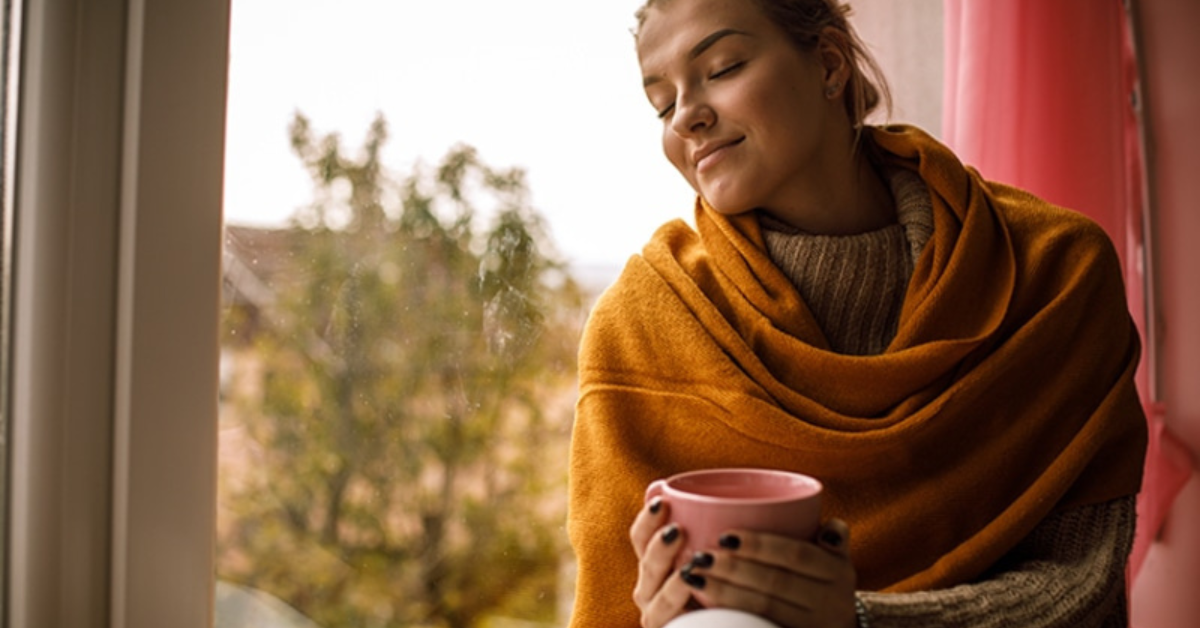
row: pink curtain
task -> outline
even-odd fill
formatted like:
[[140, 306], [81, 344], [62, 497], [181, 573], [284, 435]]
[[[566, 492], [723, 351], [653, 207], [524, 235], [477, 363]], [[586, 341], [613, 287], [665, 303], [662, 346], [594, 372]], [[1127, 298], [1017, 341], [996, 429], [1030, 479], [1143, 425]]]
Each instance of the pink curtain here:
[[[946, 40], [943, 138], [967, 164], [974, 165], [985, 177], [1022, 187], [1052, 202], [1085, 213], [1104, 227], [1117, 247], [1123, 263], [1130, 308], [1140, 329], [1146, 331], [1147, 295], [1143, 261], [1143, 160], [1133, 99], [1137, 76], [1127, 19], [1121, 0], [1007, 0], [1000, 2], [969, 0], [945, 0], [945, 36]], [[1190, 476], [1190, 453], [1163, 423], [1163, 406], [1152, 399], [1150, 346], [1144, 342], [1143, 361], [1137, 378], [1147, 412], [1151, 438], [1143, 490], [1139, 498], [1139, 528], [1130, 570], [1134, 577], [1178, 492]]]

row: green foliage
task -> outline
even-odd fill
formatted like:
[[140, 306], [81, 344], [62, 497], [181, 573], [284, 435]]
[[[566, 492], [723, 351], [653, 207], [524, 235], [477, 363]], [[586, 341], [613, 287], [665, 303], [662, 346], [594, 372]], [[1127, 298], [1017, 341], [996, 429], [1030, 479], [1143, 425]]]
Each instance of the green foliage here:
[[565, 454], [574, 387], [574, 355], [583, 313], [583, 296], [563, 267], [549, 256], [540, 218], [531, 207], [523, 171], [491, 169], [467, 146], [453, 148], [432, 173], [419, 166], [393, 184], [378, 161], [388, 133], [382, 118], [372, 124], [359, 158], [347, 157], [335, 134], [315, 137], [308, 120], [298, 114], [291, 127], [292, 146], [314, 180], [317, 200], [282, 234], [291, 263], [273, 282], [274, 302], [263, 312], [243, 358], [256, 363], [262, 385], [227, 397], [227, 405], [256, 445], [253, 472], [261, 480], [225, 489], [232, 520], [220, 537], [220, 576], [278, 595], [324, 627], [419, 626], [464, 628], [481, 625], [489, 615], [513, 614], [530, 621], [554, 620], [557, 576], [564, 554]]

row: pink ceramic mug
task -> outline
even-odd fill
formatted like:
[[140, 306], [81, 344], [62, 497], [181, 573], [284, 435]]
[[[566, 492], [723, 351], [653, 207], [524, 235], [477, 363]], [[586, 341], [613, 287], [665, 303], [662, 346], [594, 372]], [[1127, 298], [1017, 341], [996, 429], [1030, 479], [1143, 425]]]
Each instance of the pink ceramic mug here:
[[686, 534], [686, 542], [676, 561], [678, 568], [690, 560], [695, 551], [716, 548], [720, 534], [735, 528], [771, 533], [802, 540], [812, 540], [819, 526], [821, 482], [809, 476], [786, 471], [745, 468], [724, 468], [686, 472], [652, 482], [646, 490], [646, 502], [660, 495], [669, 507], [669, 520], [679, 525]]

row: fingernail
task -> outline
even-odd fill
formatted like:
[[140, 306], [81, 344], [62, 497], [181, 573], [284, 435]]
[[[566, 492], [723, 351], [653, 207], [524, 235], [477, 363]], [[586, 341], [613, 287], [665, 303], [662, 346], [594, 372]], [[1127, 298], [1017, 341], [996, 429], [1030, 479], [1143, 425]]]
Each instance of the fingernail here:
[[725, 534], [720, 537], [718, 542], [721, 547], [728, 549], [735, 550], [740, 547], [741, 541], [737, 535], [731, 534]]
[[661, 510], [663, 501], [661, 497], [656, 497], [651, 500], [648, 510], [652, 514], [658, 514]]
[[827, 528], [820, 534], [820, 539], [824, 544], [833, 548], [839, 548], [843, 542], [842, 536], [835, 530], [831, 528]]
[[662, 533], [662, 541], [666, 544], [670, 544], [678, 538], [679, 534], [679, 529], [676, 525], [672, 524], [669, 528]]
[[701, 551], [694, 554], [689, 564], [689, 567], [707, 568], [713, 566], [714, 558], [711, 553]]
[[691, 587], [698, 590], [703, 589], [706, 584], [706, 579], [702, 576], [697, 575], [686, 571], [681, 571], [680, 574], [682, 579]]

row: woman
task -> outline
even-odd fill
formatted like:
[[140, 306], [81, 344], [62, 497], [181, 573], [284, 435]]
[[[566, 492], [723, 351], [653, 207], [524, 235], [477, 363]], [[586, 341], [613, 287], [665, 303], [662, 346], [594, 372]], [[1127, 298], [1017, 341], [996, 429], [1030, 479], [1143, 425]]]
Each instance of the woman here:
[[[663, 122], [663, 152], [698, 193], [694, 230], [679, 220], [663, 226], [599, 301], [588, 322], [580, 354], [580, 396], [572, 445], [570, 535], [580, 563], [573, 627], [662, 626], [702, 605], [745, 610], [785, 628], [872, 626], [1117, 626], [1126, 624], [1124, 576], [1145, 444], [1144, 421], [1132, 379], [1139, 351], [1112, 245], [1093, 222], [1015, 189], [984, 180], [928, 135], [909, 126], [867, 127], [862, 120], [886, 92], [837, 0], [652, 0], [640, 11], [636, 43], [647, 96]], [[641, 502], [647, 482], [685, 470], [727, 466], [773, 467], [806, 473], [823, 480], [826, 525], [811, 544], [738, 529], [713, 540], [681, 570], [671, 568], [687, 531], [669, 524], [666, 504]]]

